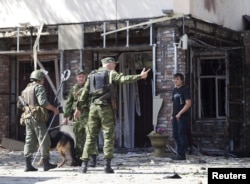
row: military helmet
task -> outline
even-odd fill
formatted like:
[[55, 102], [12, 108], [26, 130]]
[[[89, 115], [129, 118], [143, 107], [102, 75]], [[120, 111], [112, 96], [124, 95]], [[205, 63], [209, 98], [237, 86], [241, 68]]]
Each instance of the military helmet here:
[[31, 73], [30, 78], [33, 82], [33, 80], [38, 80], [39, 81], [46, 76], [45, 75], [41, 70], [35, 70]]

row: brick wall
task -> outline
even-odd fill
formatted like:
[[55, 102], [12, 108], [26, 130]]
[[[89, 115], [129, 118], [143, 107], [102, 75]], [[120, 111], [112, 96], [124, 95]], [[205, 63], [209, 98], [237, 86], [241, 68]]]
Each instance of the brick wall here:
[[245, 54], [245, 61], [246, 65], [245, 69], [246, 73], [245, 77], [246, 94], [245, 92], [246, 96], [246, 116], [247, 124], [249, 124], [250, 126], [250, 92], [249, 94], [250, 90], [250, 72], [246, 72], [249, 71], [250, 71], [250, 31], [245, 31], [244, 34], [244, 38]]
[[[80, 67], [80, 51], [77, 50], [73, 51], [65, 51], [64, 53], [64, 57], [65, 69], [69, 69], [71, 71], [71, 75], [69, 79], [64, 83], [64, 95], [68, 96], [67, 95], [72, 86], [76, 83], [75, 76], [75, 71], [79, 69]], [[84, 69], [88, 74], [91, 70], [92, 58], [92, 56], [90, 52], [84, 52], [84, 59], [83, 63], [84, 67]]]
[[0, 142], [2, 141], [2, 137], [6, 137], [4, 136], [8, 135], [9, 119], [9, 96], [10, 90], [9, 92], [10, 86], [9, 87], [10, 82], [10, 78], [9, 74], [10, 70], [10, 63], [8, 57], [4, 56], [1, 56], [0, 59], [0, 100], [0, 138]]
[[[172, 79], [173, 79], [173, 75], [175, 70], [175, 60], [174, 37], [174, 29], [169, 29], [169, 27], [160, 27], [157, 32], [157, 39], [156, 64], [156, 95], [160, 95], [163, 99], [163, 103], [158, 116], [158, 125], [162, 126], [167, 128], [168, 134], [172, 138], [172, 125], [169, 121], [169, 117], [171, 112], [172, 106], [172, 91], [174, 87]], [[185, 76], [185, 52], [181, 49], [177, 49], [177, 72], [182, 72]]]
[[246, 85], [245, 92], [245, 126], [243, 132], [244, 130], [244, 138], [245, 138], [244, 142], [246, 150], [246, 151], [250, 152], [250, 133], [249, 135], [250, 129], [250, 71], [249, 73], [250, 69], [250, 31], [245, 31], [244, 34], [244, 38], [243, 40], [245, 48], [245, 87]]

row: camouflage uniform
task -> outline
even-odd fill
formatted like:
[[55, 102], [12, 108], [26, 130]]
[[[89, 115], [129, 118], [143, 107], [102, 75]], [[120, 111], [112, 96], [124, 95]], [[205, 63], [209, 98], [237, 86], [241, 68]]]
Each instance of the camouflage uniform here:
[[26, 88], [22, 91], [21, 100], [19, 99], [17, 105], [19, 109], [20, 107], [23, 111], [20, 121], [21, 124], [26, 126], [26, 133], [24, 149], [24, 154], [26, 161], [26, 166], [25, 171], [37, 171], [37, 169], [32, 166], [31, 159], [33, 154], [36, 150], [39, 142], [39, 151], [43, 160], [44, 166], [44, 172], [57, 167], [57, 165], [49, 163], [50, 152], [49, 154], [51, 143], [50, 138], [47, 133], [47, 122], [49, 118], [48, 110], [54, 111], [54, 114], [58, 114], [59, 110], [55, 107], [50, 104], [47, 99], [45, 88], [43, 85], [44, 81], [44, 76], [45, 76], [41, 70], [34, 70], [31, 74], [30, 78], [32, 82], [29, 83]]
[[[73, 125], [73, 130], [76, 137], [76, 150], [78, 155], [81, 154], [83, 149], [86, 137], [86, 125], [88, 114], [88, 107], [86, 106], [81, 109], [83, 109], [80, 117], [78, 121], [76, 121]], [[81, 93], [83, 88], [83, 86], [79, 86], [78, 84], [75, 84], [70, 91], [68, 96], [64, 111], [64, 116], [65, 118], [69, 118], [69, 120], [73, 120], [72, 119], [73, 114], [76, 109], [76, 102], [78, 97]]]
[[[86, 141], [81, 159], [87, 162], [89, 159], [94, 148], [94, 143], [98, 136], [100, 129], [102, 129], [104, 138], [104, 145], [103, 149], [104, 155], [104, 159], [110, 161], [113, 157], [114, 144], [115, 128], [115, 124], [114, 111], [112, 107], [111, 101], [107, 100], [102, 101], [95, 96], [91, 96], [90, 91], [91, 86], [90, 85], [90, 80], [89, 75], [81, 95], [78, 100], [77, 108], [80, 108], [81, 104], [86, 104], [90, 99], [90, 109], [88, 121], [87, 125], [88, 129]], [[129, 75], [125, 76], [123, 73], [118, 74], [114, 69], [111, 74], [111, 78], [112, 82], [115, 86], [120, 83], [130, 83], [135, 82], [140, 79], [140, 75]], [[85, 162], [83, 165], [83, 171], [85, 174], [87, 165]], [[97, 71], [107, 70], [107, 68], [101, 67]], [[112, 171], [107, 173], [114, 172]], [[109, 167], [110, 169], [110, 164]]]
[[[26, 133], [24, 151], [24, 156], [27, 157], [31, 157], [33, 153], [37, 150], [37, 138], [40, 144], [41, 143], [44, 136], [46, 136], [40, 150], [41, 156], [43, 158], [49, 158], [49, 152], [51, 144], [50, 138], [49, 137], [47, 133], [46, 135], [47, 127], [47, 123], [48, 119], [44, 117], [44, 120], [40, 120], [42, 119], [37, 117], [47, 116], [48, 118], [48, 113], [46, 109], [42, 106], [46, 106], [50, 103], [47, 100], [46, 93], [45, 89], [43, 85], [40, 85], [35, 82], [32, 82], [26, 87], [22, 94], [29, 88], [35, 85], [34, 90], [34, 94], [37, 100], [38, 104], [33, 107], [30, 107], [32, 112], [33, 118], [31, 116], [26, 118], [25, 121], [26, 129]], [[35, 109], [38, 107], [42, 108], [44, 109], [44, 113], [40, 112], [36, 112], [41, 113], [36, 115], [36, 113], [33, 109]], [[24, 101], [28, 102], [28, 98], [27, 100], [24, 96]], [[28, 113], [26, 109], [26, 114], [29, 115], [29, 111]]]
[[[80, 116], [78, 121], [74, 122], [73, 127], [73, 131], [75, 135], [76, 139], [76, 149], [77, 155], [81, 155], [83, 150], [86, 138], [86, 127], [88, 116], [89, 111], [88, 107], [88, 103], [84, 103], [86, 104], [82, 104], [81, 109], [81, 116]], [[73, 120], [73, 114], [76, 109], [76, 103], [78, 98], [82, 92], [83, 86], [84, 85], [75, 84], [71, 89], [67, 98], [67, 101], [64, 110], [64, 118], [69, 118], [69, 120]], [[93, 150], [92, 155], [97, 155], [98, 153], [97, 141], [95, 141], [95, 145], [93, 146], [97, 149]], [[82, 70], [81, 69], [76, 72], [76, 75], [78, 75], [82, 73], [86, 75], [86, 73]]]

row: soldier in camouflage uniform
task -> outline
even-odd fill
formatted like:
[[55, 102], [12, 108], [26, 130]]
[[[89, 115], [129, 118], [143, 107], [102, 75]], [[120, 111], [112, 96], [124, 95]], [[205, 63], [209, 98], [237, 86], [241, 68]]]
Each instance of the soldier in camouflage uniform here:
[[57, 167], [57, 165], [49, 163], [49, 156], [50, 158], [49, 152], [51, 144], [50, 138], [47, 133], [47, 122], [49, 118], [48, 110], [53, 111], [54, 115], [57, 115], [59, 112], [59, 110], [48, 102], [44, 85], [44, 80], [45, 74], [40, 70], [35, 70], [31, 73], [30, 78], [31, 82], [27, 86], [22, 92], [21, 96], [23, 100], [23, 105], [19, 100], [17, 104], [18, 108], [22, 108], [23, 112], [21, 118], [20, 123], [26, 126], [26, 133], [24, 149], [24, 155], [26, 159], [26, 165], [25, 172], [32, 171], [37, 171], [37, 168], [33, 167], [31, 160], [33, 153], [37, 150], [37, 146], [39, 142], [41, 156], [43, 159], [44, 167], [44, 172]]
[[83, 153], [81, 158], [83, 161], [81, 168], [82, 173], [87, 173], [88, 161], [94, 148], [95, 150], [94, 143], [98, 136], [100, 129], [102, 129], [104, 138], [104, 145], [103, 150], [104, 154], [104, 158], [106, 161], [104, 168], [104, 173], [115, 173], [111, 167], [111, 160], [113, 157], [114, 144], [115, 128], [115, 123], [114, 112], [115, 106], [113, 102], [115, 101], [115, 94], [116, 88], [113, 87], [120, 83], [131, 83], [147, 77], [149, 70], [145, 71], [145, 69], [142, 70], [141, 74], [135, 75], [125, 75], [121, 73], [120, 74], [115, 71], [116, 63], [113, 57], [108, 57], [101, 59], [102, 67], [97, 70], [91, 72], [89, 75], [81, 95], [78, 100], [77, 105], [77, 110], [74, 115], [77, 119], [80, 115], [81, 104], [85, 104], [90, 100], [90, 110], [87, 125], [88, 131]]
[[[76, 71], [76, 83], [71, 89], [67, 98], [67, 101], [64, 110], [64, 118], [62, 124], [66, 125], [67, 123], [68, 125], [68, 120], [73, 120], [73, 114], [76, 109], [76, 104], [77, 100], [81, 93], [87, 77], [87, 73], [84, 70], [80, 69]], [[88, 108], [88, 103], [82, 105], [81, 110], [81, 116], [74, 122], [73, 127], [73, 131], [75, 135], [76, 139], [76, 149], [77, 155], [81, 155], [82, 153], [86, 138], [86, 124], [88, 116], [89, 109]], [[98, 153], [97, 143], [97, 141], [95, 145], [96, 149], [93, 152], [92, 156], [92, 161], [90, 166], [95, 167], [96, 165], [96, 157]]]

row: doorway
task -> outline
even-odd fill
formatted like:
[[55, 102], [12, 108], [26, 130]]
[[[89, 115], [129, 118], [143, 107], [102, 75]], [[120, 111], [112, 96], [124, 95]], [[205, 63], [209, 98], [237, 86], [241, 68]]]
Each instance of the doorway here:
[[[120, 139], [122, 139], [122, 147], [129, 148], [139, 148], [150, 147], [150, 141], [146, 135], [153, 130], [152, 119], [152, 81], [153, 75], [151, 70], [146, 79], [139, 80], [135, 83], [125, 84], [121, 85], [119, 89], [120, 106], [121, 109], [119, 118], [122, 125], [120, 126], [121, 132]], [[152, 52], [131, 52], [129, 53], [124, 53], [122, 57], [123, 62], [122, 62], [120, 67], [120, 71], [126, 75], [140, 74], [143, 68], [147, 69], [152, 68]]]

